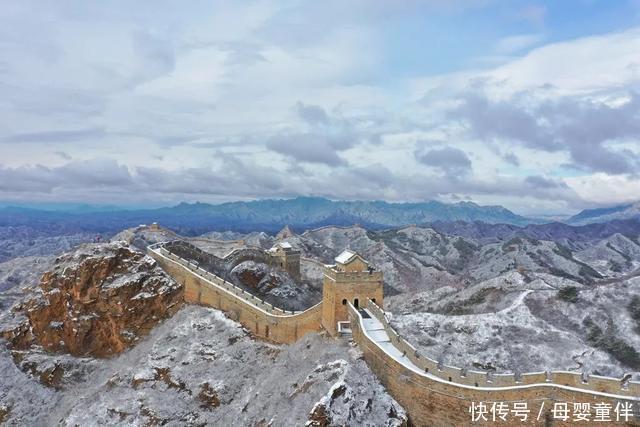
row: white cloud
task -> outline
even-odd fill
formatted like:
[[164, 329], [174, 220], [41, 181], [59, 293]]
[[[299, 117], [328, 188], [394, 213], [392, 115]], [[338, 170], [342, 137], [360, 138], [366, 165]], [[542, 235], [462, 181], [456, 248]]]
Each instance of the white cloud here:
[[596, 94], [601, 91], [633, 87], [637, 87], [640, 77], [638, 66], [640, 62], [640, 29], [636, 28], [622, 32], [582, 38], [565, 42], [555, 43], [535, 49], [521, 58], [482, 75], [501, 86], [501, 92], [526, 90], [549, 86], [554, 94], [573, 95], [583, 95]]
[[496, 43], [495, 49], [496, 53], [504, 55], [513, 54], [540, 43], [545, 37], [541, 34], [523, 34], [506, 37], [501, 39]]
[[[395, 71], [383, 25], [391, 19], [405, 19], [423, 8], [439, 16], [485, 5], [488, 1], [362, 2], [286, 3], [262, 0], [247, 2], [196, 2], [188, 8], [174, 3], [59, 4], [15, 2], [0, 10], [0, 59], [0, 88], [1, 170], [7, 179], [25, 178], [22, 189], [34, 188], [33, 197], [48, 197], [43, 189], [80, 198], [90, 194], [122, 200], [154, 180], [165, 184], [147, 197], [178, 199], [194, 197], [219, 198], [277, 196], [309, 193], [336, 197], [385, 198], [397, 200], [472, 198], [490, 203], [492, 197], [517, 210], [523, 199], [531, 210], [556, 206], [560, 210], [606, 199], [622, 200], [626, 195], [610, 191], [599, 174], [579, 171], [595, 184], [589, 192], [572, 177], [566, 188], [536, 188], [523, 197], [523, 187], [568, 174], [565, 165], [575, 160], [576, 144], [545, 151], [537, 144], [521, 144], [511, 139], [469, 135], [467, 124], [449, 114], [463, 103], [468, 90], [481, 84], [490, 103], [505, 101], [505, 110], [491, 117], [488, 124], [503, 123], [519, 112], [525, 115], [539, 107], [577, 99], [579, 105], [595, 101], [620, 109], [631, 90], [640, 90], [640, 28], [540, 46], [549, 34], [543, 27], [546, 9], [537, 7], [518, 11], [518, 18], [533, 22], [535, 28], [487, 44], [485, 55], [495, 55], [500, 64], [416, 78], [420, 70], [380, 76], [379, 70]], [[637, 153], [637, 136], [630, 130], [623, 141], [607, 141], [603, 146], [617, 153]], [[85, 177], [88, 173], [81, 162], [95, 162], [102, 176], [85, 179], [85, 187], [64, 181], [73, 172]], [[444, 180], [441, 171], [462, 172], [464, 180]], [[631, 189], [638, 182], [634, 176], [602, 176], [627, 182]], [[572, 112], [562, 117], [580, 129], [580, 117]], [[422, 164], [413, 154], [418, 151], [426, 156]], [[110, 172], [118, 179], [111, 182], [104, 176]], [[225, 180], [221, 167], [231, 171]], [[450, 160], [449, 168], [436, 162]], [[90, 185], [103, 186], [97, 194]], [[301, 115], [300, 106], [312, 109]], [[9, 197], [9, 187], [0, 196]]]
[[640, 178], [629, 176], [612, 176], [602, 173], [598, 173], [585, 176], [566, 178], [564, 180], [570, 188], [574, 190], [582, 199], [604, 206], [638, 201], [640, 193]]

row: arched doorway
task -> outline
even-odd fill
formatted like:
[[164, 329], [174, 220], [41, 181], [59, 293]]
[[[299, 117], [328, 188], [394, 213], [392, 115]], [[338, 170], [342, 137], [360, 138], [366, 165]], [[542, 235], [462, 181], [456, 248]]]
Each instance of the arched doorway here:
[[359, 308], [359, 302], [358, 298], [355, 298], [354, 301], [354, 306], [355, 308]]

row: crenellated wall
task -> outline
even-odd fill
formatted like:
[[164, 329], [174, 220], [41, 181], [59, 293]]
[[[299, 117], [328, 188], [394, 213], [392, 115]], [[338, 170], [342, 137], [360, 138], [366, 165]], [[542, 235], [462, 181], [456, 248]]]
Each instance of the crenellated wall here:
[[292, 343], [309, 333], [320, 331], [321, 303], [301, 312], [285, 311], [270, 304], [213, 274], [193, 263], [181, 258], [159, 245], [154, 245], [148, 248], [148, 252], [168, 274], [184, 286], [185, 301], [208, 306], [224, 311], [233, 319], [240, 323], [258, 337], [280, 343]]
[[[339, 271], [331, 267], [326, 267], [323, 275], [322, 326], [331, 335], [335, 336], [339, 334], [337, 326], [338, 322], [344, 322], [349, 320], [347, 301], [357, 306], [368, 299], [382, 303], [384, 295], [383, 290], [383, 276], [381, 271]], [[367, 268], [365, 263], [361, 268]]]
[[[367, 330], [362, 316], [349, 300], [345, 307], [350, 321], [354, 341], [362, 352], [367, 363], [389, 392], [407, 411], [413, 424], [419, 426], [456, 426], [473, 425], [469, 411], [472, 404], [481, 402], [488, 406], [494, 403], [512, 404], [525, 402], [531, 413], [527, 423], [513, 417], [506, 421], [493, 421], [505, 425], [535, 425], [572, 426], [583, 425], [570, 420], [565, 422], [552, 419], [550, 410], [555, 402], [589, 403], [593, 411], [596, 404], [605, 403], [614, 408], [620, 402], [633, 402], [636, 417], [626, 423], [615, 421], [595, 424], [640, 426], [640, 383], [592, 375], [586, 376], [574, 372], [560, 371], [513, 374], [493, 374], [444, 365], [424, 355], [398, 334], [390, 325], [383, 310], [370, 300], [360, 300], [379, 325], [376, 338]], [[148, 247], [148, 252], [175, 280], [184, 285], [186, 301], [223, 310], [258, 337], [280, 343], [292, 343], [307, 334], [321, 331], [323, 302], [302, 312], [285, 311], [264, 301], [191, 262], [179, 257], [159, 244]], [[224, 267], [256, 254], [249, 250], [235, 251], [223, 259], [198, 250], [196, 256], [209, 263], [225, 262]], [[362, 286], [375, 279], [367, 275], [364, 281], [359, 281]], [[490, 418], [485, 424], [493, 423]]]
[[[614, 421], [606, 425], [640, 425], [640, 383], [634, 382], [623, 383], [619, 380], [591, 375], [585, 379], [578, 373], [560, 371], [523, 374], [517, 377], [513, 374], [492, 375], [443, 365], [421, 354], [392, 329], [382, 310], [369, 300], [366, 307], [382, 325], [392, 344], [400, 353], [395, 357], [364, 331], [362, 315], [349, 303], [349, 310], [353, 338], [363, 353], [365, 360], [393, 397], [405, 407], [415, 425], [434, 426], [456, 426], [472, 424], [469, 411], [472, 402], [483, 402], [489, 405], [494, 402], [527, 402], [528, 408], [535, 408], [536, 413], [531, 424], [566, 425], [580, 425], [570, 421], [565, 423], [551, 419], [550, 412], [553, 402], [590, 403], [592, 408], [596, 403], [606, 402], [615, 407], [617, 402], [631, 402], [635, 404], [636, 418], [628, 423], [615, 423], [615, 415], [610, 411]], [[537, 420], [537, 412], [545, 401], [540, 421]], [[527, 425], [518, 419], [512, 419], [514, 425]], [[504, 426], [510, 423], [502, 422]]]
[[294, 280], [301, 281], [300, 260], [300, 256], [298, 251], [293, 251], [290, 253], [271, 253], [257, 247], [247, 247], [235, 249], [221, 258], [205, 251], [187, 241], [179, 239], [163, 243], [163, 247], [174, 252], [177, 249], [188, 251], [190, 258], [196, 261], [200, 264], [205, 264], [211, 267], [217, 275], [226, 278], [234, 267], [245, 261], [252, 261], [266, 264], [287, 272]]

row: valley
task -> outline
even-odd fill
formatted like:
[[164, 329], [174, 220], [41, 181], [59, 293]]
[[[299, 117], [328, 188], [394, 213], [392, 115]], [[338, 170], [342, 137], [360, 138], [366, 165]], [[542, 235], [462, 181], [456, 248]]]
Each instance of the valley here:
[[[68, 236], [51, 237], [44, 246], [57, 255], [32, 256], [34, 243], [0, 264], [0, 324], [5, 340], [15, 343], [2, 349], [2, 372], [14, 379], [1, 387], [8, 418], [37, 421], [35, 407], [16, 398], [19, 393], [32, 393], [48, 405], [55, 401], [55, 416], [64, 426], [87, 422], [85, 405], [105, 423], [126, 423], [132, 420], [223, 423], [239, 412], [245, 423], [266, 423], [288, 414], [302, 423], [353, 421], [401, 425], [407, 421], [403, 410], [384, 390], [354, 348], [341, 341], [326, 345], [326, 338], [310, 337], [291, 345], [266, 344], [256, 339], [214, 309], [177, 305], [165, 321], [160, 313], [151, 314], [151, 305], [138, 306], [140, 314], [157, 316], [157, 326], [142, 325], [137, 333], [125, 319], [126, 333], [97, 334], [93, 340], [67, 341], [61, 348], [50, 325], [43, 324], [27, 337], [21, 324], [29, 319], [20, 312], [45, 297], [52, 308], [58, 304], [47, 296], [55, 288], [68, 293], [73, 312], [98, 317], [88, 330], [98, 331], [101, 319], [113, 326], [107, 315], [136, 295], [109, 297], [114, 305], [97, 311], [91, 287], [115, 288], [107, 283], [145, 283], [140, 269], [149, 261], [134, 254], [155, 243], [183, 239], [220, 258], [239, 248], [267, 249], [284, 240], [300, 250], [302, 279], [298, 284], [287, 275], [259, 262], [242, 262], [230, 271], [229, 280], [251, 293], [274, 303], [289, 302], [291, 309], [304, 309], [320, 299], [323, 264], [345, 248], [353, 249], [384, 272], [385, 306], [392, 326], [422, 353], [444, 364], [492, 373], [564, 370], [621, 378], [630, 374], [634, 380], [640, 379], [640, 258], [639, 229], [595, 237], [574, 231], [578, 238], [538, 239], [517, 232], [501, 239], [492, 231], [472, 237], [447, 234], [430, 227], [410, 226], [385, 230], [369, 230], [356, 225], [323, 227], [298, 233], [288, 227], [273, 235], [263, 232], [211, 232], [197, 237], [183, 237], [164, 227], [136, 227], [119, 232], [103, 243], [90, 243], [68, 252]], [[64, 289], [64, 276], [74, 269], [80, 272], [91, 259], [112, 265], [101, 281]], [[118, 267], [108, 260], [128, 245], [138, 261]], [[300, 352], [310, 355], [304, 365], [295, 367], [301, 378], [284, 375], [283, 366], [290, 367]], [[163, 408], [166, 398], [181, 404], [170, 414]], [[351, 395], [354, 400], [334, 397], [338, 388], [341, 395]], [[254, 366], [271, 366], [268, 371], [252, 371]], [[289, 392], [292, 404], [278, 400]], [[153, 295], [139, 288], [135, 294]], [[102, 358], [113, 348], [117, 354]], [[132, 399], [142, 391], [145, 398]]]

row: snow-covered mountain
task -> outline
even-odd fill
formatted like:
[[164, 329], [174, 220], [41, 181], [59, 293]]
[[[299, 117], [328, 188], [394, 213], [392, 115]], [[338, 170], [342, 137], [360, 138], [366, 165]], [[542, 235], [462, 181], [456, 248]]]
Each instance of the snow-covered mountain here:
[[[181, 305], [181, 287], [159, 269], [153, 260], [124, 241], [110, 243], [88, 244], [56, 258], [19, 258], [0, 264], [0, 279], [5, 280], [5, 291], [0, 293], [0, 377], [0, 422], [12, 425], [253, 425], [372, 425], [407, 426], [406, 412], [387, 393], [363, 360], [359, 351], [347, 342], [310, 336], [292, 345], [276, 345], [255, 340], [237, 323], [226, 318], [222, 312], [210, 308]], [[163, 237], [171, 233], [146, 233], [145, 238]], [[131, 237], [133, 242], [142, 238], [131, 231], [120, 235]], [[39, 273], [48, 270], [41, 278], [26, 273], [34, 270]]]
[[[51, 247], [63, 251], [70, 241], [63, 235], [57, 245], [54, 235], [22, 247], [0, 265], [0, 374], [0, 420], [15, 424], [108, 425], [154, 424], [331, 425], [405, 425], [405, 411], [389, 396], [361, 358], [357, 349], [344, 342], [313, 336], [289, 346], [259, 342], [217, 310], [187, 305], [171, 313], [160, 312], [161, 304], [138, 304], [140, 295], [162, 302], [162, 287], [172, 282], [140, 252], [149, 244], [183, 237], [165, 228], [134, 227], [115, 234], [111, 242], [87, 244], [62, 254], [36, 256]], [[239, 247], [268, 247], [284, 239], [302, 251], [303, 286], [299, 290], [290, 278], [259, 263], [241, 263], [230, 278], [262, 297], [272, 293], [310, 305], [321, 286], [321, 262], [329, 262], [346, 247], [356, 250], [385, 274], [385, 307], [395, 328], [421, 351], [448, 364], [489, 371], [538, 371], [546, 369], [567, 369], [620, 377], [630, 372], [637, 380], [640, 369], [640, 229], [634, 221], [622, 225], [558, 226], [537, 229], [471, 224], [436, 227], [414, 225], [385, 230], [369, 230], [361, 226], [327, 226], [295, 234], [290, 228], [276, 234], [227, 232], [187, 238], [193, 244], [220, 257]], [[84, 334], [87, 321], [103, 332], [90, 339]], [[25, 324], [37, 310], [46, 321]], [[120, 311], [133, 319], [129, 328], [121, 320]], [[99, 349], [116, 348], [107, 359]]]
[[[616, 233], [600, 238], [602, 231], [587, 227], [560, 234], [558, 241], [519, 237], [509, 234], [487, 240], [448, 235], [426, 227], [413, 226], [383, 231], [370, 231], [358, 226], [346, 227], [329, 226], [291, 236], [286, 239], [302, 251], [304, 256], [328, 262], [337, 253], [346, 247], [356, 250], [385, 274], [386, 309], [392, 313], [394, 324], [408, 339], [433, 357], [454, 365], [500, 371], [534, 371], [544, 369], [584, 370], [614, 376], [640, 371], [640, 227], [623, 228], [626, 234]], [[272, 238], [264, 244], [269, 245], [278, 239]]]
[[640, 217], [640, 201], [631, 204], [627, 204], [604, 208], [589, 209], [584, 210], [568, 219], [567, 223], [575, 225], [581, 225], [593, 223], [601, 223], [616, 220], [636, 219]]
[[521, 225], [539, 222], [516, 214], [501, 206], [483, 206], [470, 202], [462, 202], [449, 204], [435, 201], [416, 203], [390, 203], [382, 201], [335, 201], [314, 197], [299, 197], [293, 199], [261, 200], [246, 202], [233, 202], [216, 205], [204, 203], [182, 203], [176, 206], [153, 209], [110, 211], [49, 211], [12, 207], [0, 208], [0, 227], [7, 226], [34, 227], [38, 232], [54, 234], [87, 232], [100, 233], [115, 233], [125, 228], [153, 222], [159, 222], [186, 235], [200, 234], [213, 230], [224, 231], [228, 230], [245, 232], [258, 231], [275, 232], [287, 224], [300, 229], [332, 224], [341, 225], [361, 224], [371, 228], [396, 227], [415, 223], [422, 224], [435, 221], [480, 221], [492, 224], [499, 223]]

